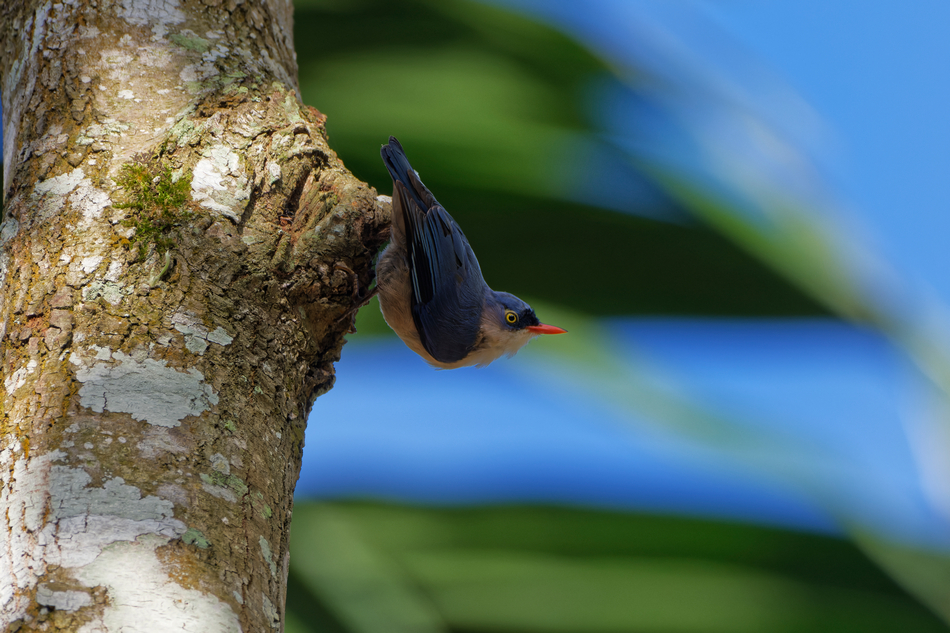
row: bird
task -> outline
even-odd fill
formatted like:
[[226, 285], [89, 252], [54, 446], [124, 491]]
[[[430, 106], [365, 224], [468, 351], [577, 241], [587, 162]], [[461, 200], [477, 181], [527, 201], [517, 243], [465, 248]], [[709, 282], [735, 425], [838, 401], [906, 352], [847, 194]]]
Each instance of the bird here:
[[494, 291], [486, 283], [473, 250], [460, 227], [424, 184], [409, 162], [399, 141], [393, 135], [381, 149], [381, 156], [393, 180], [391, 241], [379, 257], [377, 265], [377, 292], [384, 319], [409, 348], [438, 369], [451, 369], [468, 366], [485, 366], [502, 356], [512, 356], [537, 335], [566, 333], [565, 329], [541, 323], [529, 304], [509, 293]]

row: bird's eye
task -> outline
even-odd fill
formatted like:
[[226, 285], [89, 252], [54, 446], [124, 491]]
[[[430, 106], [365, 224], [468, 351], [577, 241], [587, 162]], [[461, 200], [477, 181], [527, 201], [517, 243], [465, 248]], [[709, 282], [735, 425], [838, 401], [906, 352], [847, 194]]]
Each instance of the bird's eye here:
[[510, 324], [514, 324], [518, 321], [518, 317], [515, 312], [508, 310], [510, 311], [506, 311], [505, 316], [506, 321]]

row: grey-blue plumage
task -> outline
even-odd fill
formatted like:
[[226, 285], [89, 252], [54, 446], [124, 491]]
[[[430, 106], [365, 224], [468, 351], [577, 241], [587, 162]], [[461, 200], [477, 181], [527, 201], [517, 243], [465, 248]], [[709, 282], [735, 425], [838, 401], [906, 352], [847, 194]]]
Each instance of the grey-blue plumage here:
[[460, 227], [425, 186], [411, 166], [400, 144], [393, 136], [381, 150], [382, 158], [393, 179], [392, 216], [392, 240], [381, 256], [377, 268], [378, 290], [384, 318], [405, 343], [430, 363], [441, 368], [452, 368], [470, 365], [486, 365], [503, 354], [512, 355], [534, 336], [564, 332], [560, 328], [540, 324], [533, 310], [525, 302], [510, 294], [491, 290], [484, 280], [474, 252]]

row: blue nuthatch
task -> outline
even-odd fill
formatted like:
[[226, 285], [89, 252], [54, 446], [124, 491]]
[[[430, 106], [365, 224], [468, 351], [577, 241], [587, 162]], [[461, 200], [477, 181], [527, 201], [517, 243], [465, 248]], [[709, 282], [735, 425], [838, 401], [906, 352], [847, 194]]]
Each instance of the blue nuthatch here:
[[383, 317], [405, 344], [429, 363], [439, 368], [450, 369], [471, 365], [484, 366], [503, 355], [512, 356], [532, 338], [538, 335], [566, 333], [564, 329], [540, 323], [531, 307], [520, 299], [508, 293], [493, 291], [485, 282], [475, 255], [460, 227], [423, 184], [409, 163], [400, 144], [393, 136], [387, 145], [382, 146], [381, 154], [393, 181], [391, 242], [379, 258], [377, 269], [378, 293]]

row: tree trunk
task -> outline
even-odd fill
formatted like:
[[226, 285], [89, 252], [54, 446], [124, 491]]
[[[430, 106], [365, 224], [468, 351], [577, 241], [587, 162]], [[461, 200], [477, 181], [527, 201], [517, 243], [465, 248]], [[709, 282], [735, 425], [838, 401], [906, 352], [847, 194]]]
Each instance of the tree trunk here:
[[333, 370], [356, 307], [372, 279], [372, 258], [381, 243], [389, 212], [371, 189], [351, 176], [328, 147], [321, 113], [301, 105], [297, 86], [289, 0], [6, 0], [0, 7], [0, 75], [2, 79], [6, 208], [0, 232], [0, 348], [3, 380], [0, 441], [0, 620], [8, 631], [262, 631], [282, 629], [289, 528], [307, 415], [315, 397], [332, 387]]

